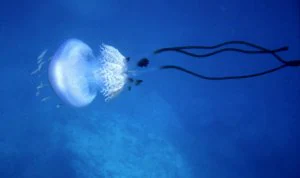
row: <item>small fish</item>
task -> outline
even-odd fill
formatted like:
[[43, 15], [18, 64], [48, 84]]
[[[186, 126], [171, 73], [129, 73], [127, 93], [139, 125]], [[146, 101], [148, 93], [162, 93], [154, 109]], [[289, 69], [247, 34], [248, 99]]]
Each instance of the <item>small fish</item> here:
[[139, 80], [139, 79], [135, 81], [135, 85], [137, 86], [140, 85], [143, 81], [144, 80]]
[[44, 102], [50, 99], [51, 97], [49, 95], [48, 97], [43, 98], [42, 97], [41, 102]]
[[43, 61], [40, 63], [39, 64], [37, 68], [38, 69], [35, 69], [32, 73], [31, 71], [31, 75], [33, 75], [39, 72], [42, 68], [45, 62]]
[[37, 62], [38, 64], [42, 62], [44, 57], [48, 50], [46, 49], [38, 56], [37, 60], [39, 60]]
[[137, 66], [140, 67], [147, 67], [149, 64], [149, 60], [146, 58], [142, 58], [139, 62], [138, 60]]

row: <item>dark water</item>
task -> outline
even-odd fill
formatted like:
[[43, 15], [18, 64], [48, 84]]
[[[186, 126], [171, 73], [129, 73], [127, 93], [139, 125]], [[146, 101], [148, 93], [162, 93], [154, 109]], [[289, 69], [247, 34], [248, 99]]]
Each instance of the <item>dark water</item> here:
[[[150, 56], [153, 50], [163, 47], [186, 45], [213, 45], [230, 40], [243, 40], [259, 44], [269, 49], [273, 49], [288, 45], [290, 50], [279, 55], [286, 60], [300, 59], [300, 2], [296, 0], [272, 0], [258, 1], [219, 0], [203, 1], [198, 0], [176, 1], [158, 0], [144, 1], [98, 0], [8, 1], [2, 0], [0, 6], [0, 76], [1, 82], [0, 93], [1, 97], [0, 110], [0, 178], [71, 177], [90, 178], [94, 177], [119, 178], [197, 178], [203, 177], [214, 178], [231, 178], [300, 177], [299, 165], [300, 87], [300, 76], [299, 67], [288, 67], [271, 74], [260, 77], [242, 80], [216, 81], [201, 80], [180, 72], [171, 70], [146, 72], [135, 77], [145, 80], [142, 84], [129, 92], [125, 90], [115, 99], [106, 104], [100, 96], [88, 107], [76, 109], [63, 104], [56, 96], [49, 86], [41, 88], [37, 97], [37, 86], [42, 82], [47, 85], [47, 61], [54, 53], [62, 42], [69, 38], [78, 38], [90, 45], [97, 55], [100, 43], [105, 43], [116, 47], [123, 55], [131, 57], [130, 68], [142, 57], [149, 57], [151, 67], [170, 64], [181, 66], [204, 75], [214, 76], [239, 75], [262, 71], [280, 65], [271, 55], [261, 54], [250, 55], [230, 52], [221, 53], [207, 58], [198, 59], [175, 53], [167, 53], [156, 56]], [[46, 63], [38, 74], [30, 75], [37, 67], [37, 57], [47, 49], [44, 59]]]

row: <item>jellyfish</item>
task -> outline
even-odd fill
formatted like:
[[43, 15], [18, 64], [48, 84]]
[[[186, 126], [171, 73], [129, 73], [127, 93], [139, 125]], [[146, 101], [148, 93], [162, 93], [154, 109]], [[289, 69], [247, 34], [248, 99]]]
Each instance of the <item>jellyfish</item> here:
[[[124, 57], [117, 49], [112, 46], [104, 44], [101, 45], [99, 54], [95, 56], [92, 49], [85, 43], [78, 39], [70, 39], [61, 45], [50, 62], [48, 70], [48, 78], [53, 89], [60, 99], [71, 106], [80, 107], [89, 105], [96, 97], [100, 92], [106, 102], [117, 96], [123, 90], [127, 83], [132, 83], [137, 86], [141, 84], [143, 80], [134, 78], [131, 74], [137, 72], [127, 69], [127, 63], [132, 59], [129, 57]], [[184, 46], [160, 48], [154, 51], [151, 55], [157, 55], [168, 52], [174, 52], [197, 58], [203, 58], [212, 56], [219, 53], [231, 51], [232, 52], [238, 52], [248, 54], [270, 54], [282, 64], [279, 66], [257, 73], [234, 76], [208, 76], [197, 73], [180, 66], [172, 65], [165, 65], [154, 68], [156, 71], [161, 70], [172, 69], [192, 76], [198, 78], [208, 80], [230, 80], [243, 79], [257, 77], [271, 73], [287, 67], [295, 67], [300, 66], [300, 60], [293, 60], [287, 61], [281, 58], [277, 53], [288, 50], [287, 46], [272, 50], [260, 46], [255, 44], [244, 41], [228, 41], [212, 46]], [[136, 67], [144, 69], [150, 65], [150, 59], [147, 57], [143, 57], [136, 63]], [[216, 50], [208, 53], [200, 54], [189, 51], [194, 49], [209, 50]], [[229, 45], [242, 45], [255, 49], [249, 50], [240, 48], [226, 47]], [[131, 90], [130, 84], [127, 90]]]
[[90, 104], [100, 92], [103, 96], [105, 101], [108, 101], [119, 94], [123, 89], [126, 83], [128, 77], [126, 72], [127, 70], [127, 59], [114, 47], [104, 44], [100, 45], [100, 52], [98, 56], [94, 56], [92, 49], [82, 41], [77, 39], [70, 39], [63, 43], [53, 57], [49, 65], [48, 73], [49, 81], [53, 89], [60, 99], [71, 106], [82, 107]]

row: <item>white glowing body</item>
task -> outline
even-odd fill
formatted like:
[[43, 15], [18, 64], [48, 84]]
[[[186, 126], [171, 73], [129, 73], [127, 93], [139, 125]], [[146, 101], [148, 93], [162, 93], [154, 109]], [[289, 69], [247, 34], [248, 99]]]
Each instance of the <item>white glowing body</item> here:
[[77, 39], [70, 39], [65, 42], [55, 54], [50, 63], [48, 72], [50, 84], [58, 96], [66, 103], [76, 107], [82, 107], [91, 103], [97, 95], [98, 91], [102, 93], [106, 101], [108, 101], [119, 93], [125, 85], [127, 80], [127, 67], [125, 58], [118, 50], [111, 46], [106, 45], [102, 45], [100, 51], [100, 57], [95, 57], [92, 50], [88, 45]]

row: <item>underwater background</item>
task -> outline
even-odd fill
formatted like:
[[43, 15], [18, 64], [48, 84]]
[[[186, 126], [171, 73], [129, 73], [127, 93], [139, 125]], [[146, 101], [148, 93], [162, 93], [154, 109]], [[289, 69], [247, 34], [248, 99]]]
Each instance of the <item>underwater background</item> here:
[[[0, 94], [0, 178], [188, 178], [265, 178], [300, 177], [300, 155], [299, 151], [300, 125], [300, 67], [289, 67], [261, 77], [241, 80], [215, 81], [201, 80], [180, 72], [171, 70], [146, 72], [138, 76], [145, 82], [129, 91], [125, 90], [110, 102], [104, 102], [100, 96], [89, 106], [82, 108], [73, 108], [63, 104], [48, 85], [46, 64], [35, 76], [31, 74], [37, 67], [38, 56], [47, 49], [44, 57], [47, 62], [64, 41], [70, 38], [78, 38], [91, 46], [97, 55], [100, 44], [104, 43], [116, 47], [124, 56], [130, 56], [129, 67], [134, 65], [141, 57], [149, 57], [151, 67], [169, 64], [178, 65], [199, 73], [211, 76], [238, 75], [262, 71], [280, 65], [271, 55], [251, 55], [228, 52], [201, 59], [193, 58], [176, 53], [168, 53], [152, 57], [151, 53], [156, 49], [163, 47], [189, 45], [213, 45], [230, 40], [243, 40], [259, 44], [272, 50], [288, 44], [290, 50], [279, 54], [286, 60], [300, 59], [300, 0], [254, 0], [250, 1], [232, 0], [185, 0], [151, 0], [147, 1], [129, 0], [62, 0], [34, 1], [0, 0], [0, 77], [1, 81]], [[46, 86], [41, 88], [41, 83]]]

